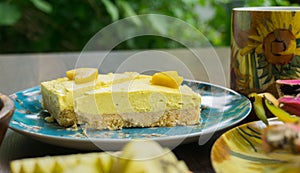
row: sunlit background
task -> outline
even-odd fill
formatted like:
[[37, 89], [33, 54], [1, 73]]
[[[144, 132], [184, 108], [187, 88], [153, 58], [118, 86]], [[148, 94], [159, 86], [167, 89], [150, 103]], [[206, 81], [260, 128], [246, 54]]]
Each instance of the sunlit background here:
[[[202, 32], [214, 46], [230, 46], [230, 36], [231, 11], [233, 7], [252, 6], [299, 6], [296, 0], [5, 0], [0, 2], [0, 53], [18, 53], [41, 52], [66, 52], [81, 51], [89, 39], [96, 33], [104, 27], [120, 19], [141, 14], [162, 14], [178, 18], [190, 24]], [[134, 38], [122, 43], [115, 48], [119, 50], [138, 49], [160, 49], [179, 48], [183, 46], [169, 39], [156, 36], [144, 36]], [[147, 22], [151, 23], [154, 29], [160, 32], [169, 32], [162, 30], [160, 21], [149, 18]], [[135, 21], [131, 24], [139, 26], [139, 21]]]

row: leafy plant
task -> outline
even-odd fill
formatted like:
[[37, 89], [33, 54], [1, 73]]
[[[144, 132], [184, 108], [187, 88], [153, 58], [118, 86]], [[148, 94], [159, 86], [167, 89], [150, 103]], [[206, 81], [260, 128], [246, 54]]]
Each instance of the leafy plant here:
[[[25, 1], [9, 0], [0, 2], [0, 53], [8, 53], [64, 51], [80, 51], [91, 37], [100, 30], [113, 22], [126, 17], [144, 14], [161, 14], [178, 18], [188, 23], [201, 31], [209, 40], [214, 46], [230, 46], [230, 38], [231, 8], [239, 6], [294, 5], [287, 0], [259, 0], [255, 1], [251, 0], [174, 0], [141, 0], [137, 1], [133, 0], [29, 0]], [[126, 41], [117, 46], [115, 49], [140, 49], [163, 48], [176, 48], [184, 46], [175, 41], [165, 38], [157, 36], [141, 36]], [[212, 17], [207, 20], [200, 16], [195, 9], [202, 6], [207, 6], [215, 12]], [[160, 26], [164, 24], [160, 21], [149, 18], [147, 22], [151, 23], [153, 28], [159, 32], [174, 32], [172, 31], [164, 31]], [[193, 40], [188, 33], [183, 32], [183, 36], [194, 42], [201, 42], [198, 40]], [[138, 25], [140, 21], [136, 19], [133, 24]]]

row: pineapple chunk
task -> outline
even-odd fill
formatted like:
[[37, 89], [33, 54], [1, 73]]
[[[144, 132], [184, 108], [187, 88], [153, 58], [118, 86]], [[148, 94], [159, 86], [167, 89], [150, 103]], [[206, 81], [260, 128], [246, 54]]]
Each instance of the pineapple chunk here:
[[42, 159], [35, 161], [36, 165], [35, 163], [35, 168], [34, 172], [47, 173], [49, 169], [48, 168], [54, 167], [54, 165], [55, 163], [51, 161], [51, 157], [47, 156], [49, 157], [44, 157], [46, 158]]
[[159, 85], [168, 87], [173, 88], [179, 88], [183, 80], [183, 77], [179, 76], [177, 72], [178, 71], [167, 71], [163, 72], [155, 73], [152, 77], [151, 83], [155, 85]]
[[[22, 162], [22, 159], [20, 164], [18, 164], [19, 168], [15, 168], [20, 170], [18, 171], [21, 173], [29, 173], [34, 172], [34, 171], [36, 164], [35, 160], [33, 159], [29, 159], [25, 162], [27, 163], [25, 163], [24, 159]], [[13, 167], [12, 169], [12, 173], [14, 169], [15, 170]], [[22, 166], [24, 165], [27, 164], [25, 165], [27, 166]]]
[[11, 173], [81, 173], [83, 172], [90, 173], [153, 173], [151, 172], [160, 173], [186, 173], [190, 172], [183, 161], [178, 161], [176, 157], [169, 148], [163, 148], [156, 142], [148, 140], [134, 140], [125, 145], [125, 146], [121, 152], [115, 153], [97, 153], [77, 154], [61, 156], [51, 156], [36, 158], [32, 158], [12, 161], [10, 164], [11, 169]]
[[74, 80], [76, 84], [80, 84], [90, 82], [96, 80], [98, 77], [98, 69], [94, 68], [77, 68], [79, 69], [75, 69], [67, 71], [66, 70], [66, 75], [68, 79], [73, 80]]
[[12, 161], [10, 164], [11, 170], [12, 173], [52, 173], [56, 172], [65, 173], [80, 173], [84, 172], [95, 173], [106, 173], [110, 172], [112, 162], [112, 158], [110, 154], [102, 152], [103, 153], [98, 153], [78, 154], [62, 156], [52, 156], [36, 158], [32, 158]]

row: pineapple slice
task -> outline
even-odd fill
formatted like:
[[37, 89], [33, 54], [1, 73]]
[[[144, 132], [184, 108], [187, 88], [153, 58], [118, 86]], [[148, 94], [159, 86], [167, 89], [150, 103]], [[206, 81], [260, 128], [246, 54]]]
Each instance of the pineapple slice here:
[[67, 71], [66, 70], [66, 75], [70, 80], [74, 80], [76, 84], [80, 84], [90, 82], [96, 80], [98, 77], [98, 69], [96, 68], [77, 68], [79, 69], [75, 69]]
[[159, 85], [168, 87], [173, 88], [179, 88], [183, 80], [183, 77], [179, 76], [177, 72], [178, 71], [167, 71], [163, 72], [155, 73], [152, 77], [151, 83], [155, 85]]
[[133, 140], [126, 145], [121, 152], [113, 153], [97, 153], [77, 154], [61, 156], [51, 156], [36, 158], [32, 158], [12, 161], [10, 164], [11, 169], [11, 173], [80, 173], [84, 172], [91, 173], [151, 173], [189, 173], [188, 167], [186, 165], [183, 161], [178, 161], [176, 157], [170, 149], [164, 148], [154, 141], [146, 140]]
[[11, 170], [12, 173], [57, 173], [80, 173], [84, 172], [95, 173], [109, 173], [111, 166], [113, 157], [110, 154], [102, 152], [103, 153], [98, 153], [78, 154], [62, 156], [51, 156], [36, 158], [32, 158], [12, 161], [10, 164]]

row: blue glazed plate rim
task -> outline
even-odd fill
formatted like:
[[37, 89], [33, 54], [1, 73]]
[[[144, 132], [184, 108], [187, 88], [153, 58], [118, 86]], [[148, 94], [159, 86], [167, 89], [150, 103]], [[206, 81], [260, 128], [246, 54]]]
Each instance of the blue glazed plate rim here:
[[[40, 103], [41, 96], [39, 92], [40, 86], [36, 86], [31, 88], [16, 92], [10, 96], [16, 104], [16, 110], [11, 121], [9, 127], [15, 131], [46, 143], [72, 148], [85, 149], [84, 145], [93, 142], [110, 144], [109, 143], [117, 144], [117, 146], [112, 146], [112, 149], [118, 148], [125, 143], [135, 138], [133, 133], [137, 133], [137, 138], [150, 138], [160, 143], [164, 146], [173, 147], [178, 144], [178, 140], [181, 142], [186, 139], [192, 139], [194, 141], [201, 135], [209, 135], [238, 123], [246, 117], [250, 112], [252, 108], [251, 103], [248, 98], [228, 88], [201, 81], [191, 80], [185, 80], [184, 83], [192, 88], [196, 92], [200, 93], [202, 97], [202, 103], [206, 101], [206, 98], [211, 97], [210, 100], [218, 97], [227, 96], [234, 98], [234, 100], [225, 103], [225, 107], [230, 106], [229, 110], [221, 111], [201, 104], [202, 109], [200, 125], [197, 125], [184, 127], [180, 126], [164, 128], [145, 128], [123, 129], [116, 134], [114, 132], [108, 131], [106, 132], [112, 134], [111, 138], [108, 134], [108, 137], [98, 136], [98, 132], [95, 132], [97, 137], [91, 136], [80, 136], [81, 132], [76, 132], [71, 129], [64, 129], [52, 123], [52, 124], [47, 123], [43, 118], [37, 118], [42, 110]], [[217, 115], [223, 113], [221, 121], [213, 119], [205, 118], [210, 116], [212, 113]], [[163, 131], [155, 135], [149, 135], [149, 132]], [[140, 134], [142, 136], [139, 136], [139, 132], [145, 130], [147, 131], [146, 135]], [[40, 125], [31, 124], [38, 121]], [[124, 133], [125, 137], [117, 136]], [[171, 130], [171, 135], [163, 133], [169, 133]], [[134, 136], [126, 137], [128, 134]], [[218, 103], [212, 103], [211, 104], [218, 105]], [[39, 112], [30, 113], [33, 111], [37, 111]], [[76, 144], [67, 144], [73, 142]], [[206, 125], [211, 123], [214, 125]], [[28, 111], [26, 109], [32, 110]]]

